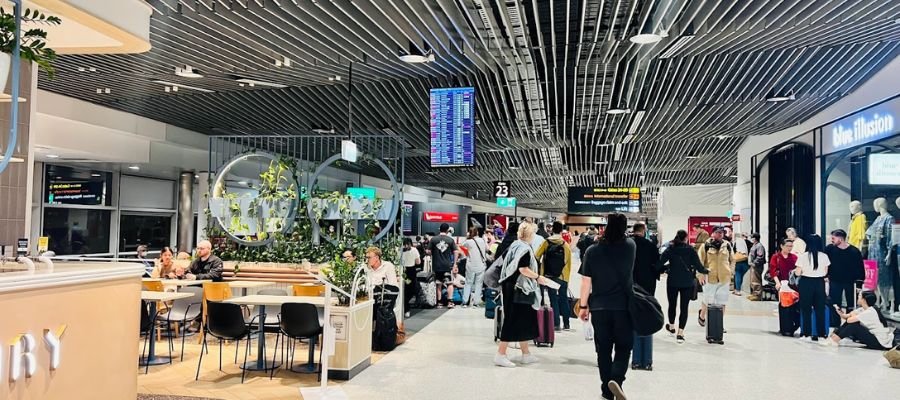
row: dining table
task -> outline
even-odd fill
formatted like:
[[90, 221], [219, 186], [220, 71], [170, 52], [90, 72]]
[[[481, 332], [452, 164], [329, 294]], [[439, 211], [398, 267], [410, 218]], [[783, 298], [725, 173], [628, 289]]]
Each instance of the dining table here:
[[208, 282], [212, 282], [212, 280], [199, 280], [177, 279], [151, 278], [142, 278], [142, 282], [158, 282], [162, 283], [164, 287], [174, 287], [178, 288], [186, 286], [200, 286]]
[[[267, 361], [265, 357], [265, 333], [264, 326], [266, 306], [278, 306], [288, 303], [305, 303], [314, 305], [321, 308], [325, 307], [325, 298], [312, 296], [292, 296], [288, 295], [284, 296], [274, 295], [248, 295], [226, 299], [224, 302], [242, 305], [250, 305], [259, 307], [258, 330], [258, 340], [257, 359], [254, 361], [248, 361], [241, 367], [248, 370], [257, 371], [270, 370], [281, 366], [275, 361]], [[337, 299], [331, 299], [336, 303]]]
[[241, 289], [241, 296], [248, 296], [248, 289], [256, 289], [264, 287], [273, 286], [277, 284], [275, 282], [259, 281], [234, 280], [236, 281], [226, 281], [231, 289]]
[[[156, 325], [155, 317], [157, 309], [157, 303], [192, 297], [195, 293], [183, 292], [177, 292], [141, 291], [141, 299], [148, 302], [150, 307], [149, 314], [154, 319], [153, 324]], [[171, 359], [168, 357], [163, 357], [155, 355], [156, 345], [156, 336], [151, 328], [149, 335], [148, 344], [149, 349], [146, 357], [141, 357], [139, 365], [143, 366], [150, 365], [157, 365], [170, 363]]]

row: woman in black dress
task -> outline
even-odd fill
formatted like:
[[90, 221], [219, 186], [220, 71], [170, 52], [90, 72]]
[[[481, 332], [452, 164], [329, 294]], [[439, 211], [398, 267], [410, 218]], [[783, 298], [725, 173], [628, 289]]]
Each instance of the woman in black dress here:
[[518, 227], [518, 239], [505, 250], [504, 264], [500, 279], [501, 285], [503, 321], [500, 334], [500, 342], [497, 353], [494, 358], [495, 365], [503, 367], [513, 367], [517, 365], [506, 356], [509, 343], [518, 341], [522, 352], [522, 356], [513, 360], [524, 365], [538, 362], [538, 358], [530, 353], [528, 343], [538, 337], [537, 310], [540, 306], [539, 284], [543, 284], [543, 277], [539, 276], [536, 261], [530, 244], [537, 229], [534, 224], [525, 222]]

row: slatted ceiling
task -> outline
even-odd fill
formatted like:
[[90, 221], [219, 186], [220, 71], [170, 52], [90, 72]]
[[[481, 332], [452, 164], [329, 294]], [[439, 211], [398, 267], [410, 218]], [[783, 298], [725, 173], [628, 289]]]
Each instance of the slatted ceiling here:
[[[512, 181], [521, 205], [559, 209], [565, 206], [566, 185], [607, 184], [609, 171], [616, 174], [615, 185], [642, 185], [654, 194], [659, 185], [733, 182], [728, 169], [734, 165], [736, 151], [746, 136], [771, 133], [805, 120], [848, 93], [900, 53], [900, 24], [895, 24], [899, 3], [871, 0], [810, 2], [805, 0], [681, 1], [570, 0], [509, 2], [502, 0], [379, 1], [375, 0], [339, 1], [264, 0], [244, 2], [201, 0], [147, 0], [154, 9], [151, 25], [152, 51], [136, 55], [60, 56], [56, 80], [40, 79], [39, 87], [210, 134], [309, 134], [314, 127], [346, 132], [347, 63], [354, 60], [354, 135], [393, 133], [407, 141], [407, 181], [429, 183], [453, 192], [487, 192], [500, 174]], [[452, 86], [476, 86], [478, 167], [466, 170], [443, 170], [428, 175], [428, 88]], [[616, 147], [596, 145], [622, 143], [636, 115], [606, 115], [606, 110], [620, 100], [634, 110], [647, 110], [630, 143], [622, 145], [622, 161], [615, 161]], [[434, 48], [437, 61], [420, 66], [398, 61], [397, 50], [406, 49], [410, 40], [414, 46]], [[637, 46], [627, 38], [650, 23], [669, 36], [655, 45]], [[657, 58], [689, 28], [697, 35], [669, 59]], [[168, 93], [153, 79], [210, 89], [216, 93], [202, 93], [184, 89]], [[236, 77], [288, 85], [285, 89], [239, 86]], [[194, 66], [205, 78], [191, 79], [174, 76], [175, 66]], [[763, 101], [771, 93], [785, 94], [791, 91], [798, 100], [775, 104]], [[284, 56], [291, 60], [291, 67], [275, 67]], [[78, 67], [95, 67], [97, 72], [76, 72]], [[97, 89], [110, 88], [111, 94], [96, 94]], [[684, 159], [692, 152], [701, 157], [695, 160]], [[342, 81], [327, 81], [336, 74]]]

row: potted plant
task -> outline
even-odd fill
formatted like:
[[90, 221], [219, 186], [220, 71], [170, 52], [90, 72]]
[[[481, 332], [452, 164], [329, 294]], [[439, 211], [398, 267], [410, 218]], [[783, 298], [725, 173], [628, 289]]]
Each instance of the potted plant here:
[[[56, 52], [46, 46], [47, 32], [38, 28], [33, 28], [22, 31], [20, 38], [20, 55], [21, 59], [35, 62], [39, 68], [45, 71], [52, 80], [55, 71], [51, 63], [56, 57]], [[15, 34], [16, 28], [15, 15], [11, 12], [7, 12], [4, 8], [0, 8], [0, 54], [0, 92], [4, 92], [11, 64], [11, 55], [15, 46]], [[57, 25], [61, 24], [61, 19], [55, 16], [48, 16], [37, 10], [26, 9], [22, 14], [21, 22], [39, 25]]]
[[[345, 261], [340, 255], [336, 255], [330, 265], [322, 268], [318, 271], [322, 277], [336, 287], [348, 293], [352, 293], [353, 281], [359, 266], [355, 263]], [[339, 305], [346, 306], [350, 304], [350, 299], [345, 295], [338, 293]], [[358, 296], [361, 297], [365, 294], [365, 288], [360, 286]]]

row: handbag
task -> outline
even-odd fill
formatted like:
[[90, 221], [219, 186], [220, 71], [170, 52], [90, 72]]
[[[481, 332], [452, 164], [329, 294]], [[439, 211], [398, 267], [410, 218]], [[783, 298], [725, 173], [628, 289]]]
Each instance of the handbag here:
[[694, 301], [698, 300], [700, 292], [701, 294], [703, 290], [698, 278], [695, 278], [693, 284], [693, 290], [691, 296], [691, 300]]
[[900, 346], [897, 346], [883, 353], [884, 358], [888, 361], [891, 367], [896, 369], [900, 369], [900, 350]]
[[735, 254], [735, 262], [738, 263], [743, 262], [747, 262], [748, 260], [748, 255], [743, 253], [738, 252], [738, 253]]

